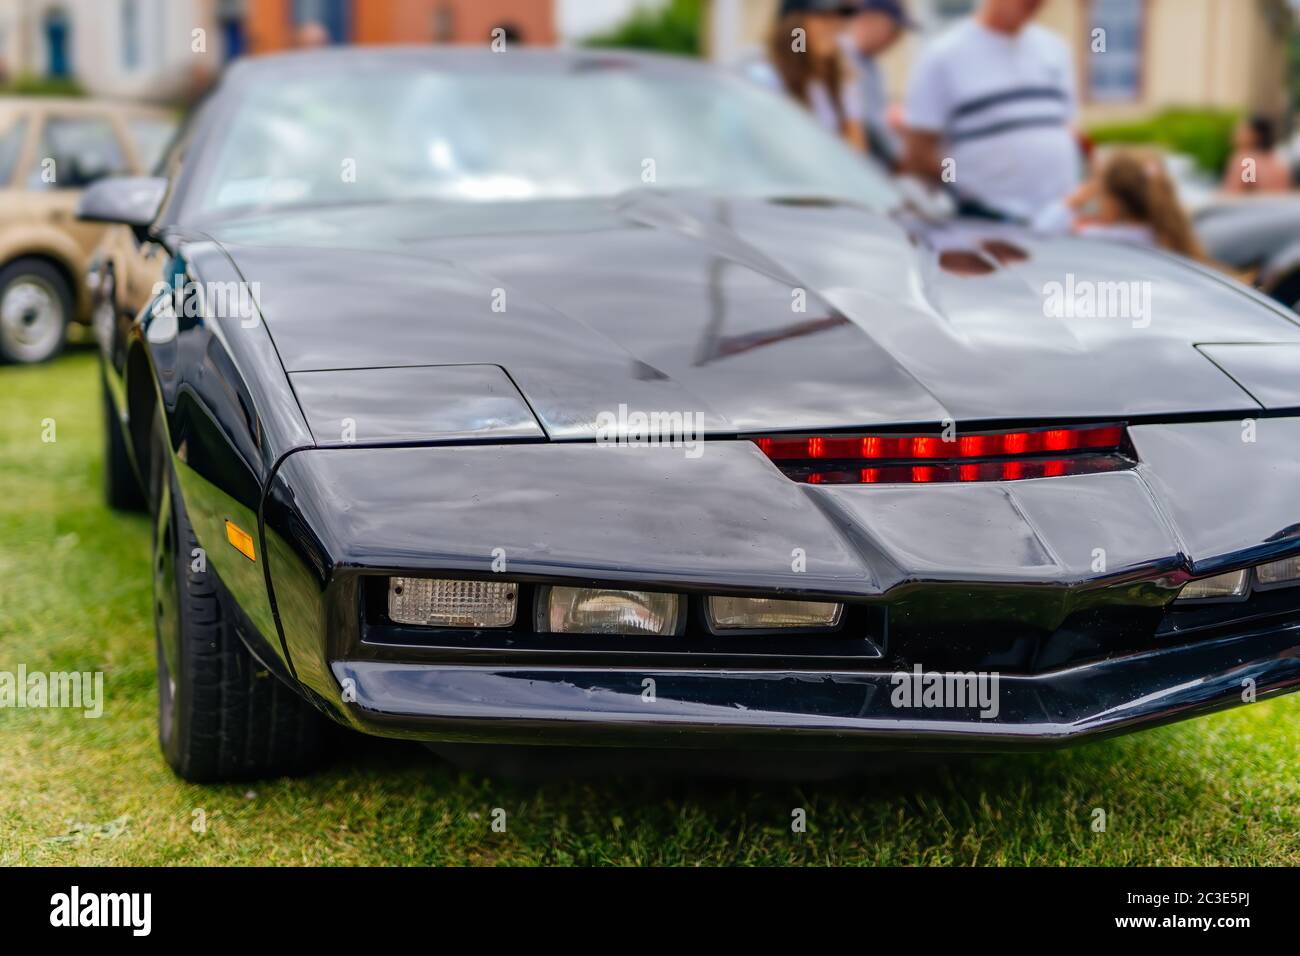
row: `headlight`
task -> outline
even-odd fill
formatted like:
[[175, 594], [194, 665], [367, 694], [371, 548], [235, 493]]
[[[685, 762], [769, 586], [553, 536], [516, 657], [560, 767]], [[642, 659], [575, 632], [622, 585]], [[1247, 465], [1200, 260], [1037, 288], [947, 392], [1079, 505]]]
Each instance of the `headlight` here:
[[1292, 584], [1300, 584], [1300, 556], [1295, 556], [1271, 563], [1258, 566], [1256, 570], [1258, 584], [1265, 587], [1278, 586]]
[[428, 626], [474, 628], [505, 628], [513, 624], [516, 616], [518, 586], [512, 582], [396, 577], [389, 579], [388, 616], [395, 623]]
[[786, 600], [767, 598], [748, 598], [715, 596], [708, 598], [706, 604], [710, 627], [716, 631], [756, 629], [827, 629], [838, 625], [843, 609], [841, 603]]
[[545, 588], [538, 603], [539, 612], [538, 631], [554, 633], [672, 635], [678, 631], [681, 618], [681, 601], [677, 594], [632, 590], [562, 587]]
[[1188, 582], [1179, 594], [1177, 601], [1206, 600], [1239, 597], [1245, 595], [1249, 582], [1250, 569], [1231, 572]]

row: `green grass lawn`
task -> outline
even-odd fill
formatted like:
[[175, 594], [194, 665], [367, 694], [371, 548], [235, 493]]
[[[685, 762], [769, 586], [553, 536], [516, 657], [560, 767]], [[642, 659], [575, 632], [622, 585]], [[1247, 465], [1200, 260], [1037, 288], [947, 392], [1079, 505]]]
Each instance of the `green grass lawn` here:
[[[155, 741], [155, 680], [149, 603], [147, 520], [110, 513], [101, 503], [99, 398], [94, 354], [79, 351], [46, 368], [0, 370], [0, 671], [103, 670], [107, 703], [98, 721], [70, 711], [0, 709], [0, 864], [948, 864], [1300, 864], [1300, 695], [1061, 753], [936, 763], [933, 768], [874, 779], [811, 785], [624, 780], [520, 784], [458, 772], [415, 745], [350, 740], [327, 769], [307, 779], [208, 788], [178, 782], [164, 765]], [[807, 833], [791, 833], [791, 810], [806, 809]], [[493, 808], [506, 810], [507, 832], [492, 832]], [[1106, 810], [1107, 832], [1092, 832], [1092, 810]], [[44, 418], [55, 420], [56, 442], [41, 441]], [[207, 832], [195, 832], [196, 811], [202, 811]]]

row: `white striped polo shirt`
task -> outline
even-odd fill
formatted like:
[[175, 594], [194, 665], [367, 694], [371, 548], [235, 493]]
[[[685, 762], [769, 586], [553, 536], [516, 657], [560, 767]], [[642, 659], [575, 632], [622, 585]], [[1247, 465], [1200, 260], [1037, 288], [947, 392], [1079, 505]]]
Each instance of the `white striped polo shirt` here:
[[960, 195], [1016, 218], [1030, 219], [1052, 203], [1063, 199], [1077, 186], [1081, 172], [1081, 156], [1071, 127], [1077, 112], [1073, 67], [1067, 45], [1051, 31], [1031, 24], [1014, 36], [996, 32], [969, 18], [929, 43], [912, 73], [906, 104], [907, 124], [913, 128], [941, 134], [943, 157], [955, 160], [955, 188]]

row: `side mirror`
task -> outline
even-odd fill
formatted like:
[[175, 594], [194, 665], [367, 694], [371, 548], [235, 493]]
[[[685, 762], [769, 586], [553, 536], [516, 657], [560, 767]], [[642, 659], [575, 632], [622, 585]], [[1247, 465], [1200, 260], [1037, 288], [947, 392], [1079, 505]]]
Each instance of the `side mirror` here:
[[81, 221], [128, 225], [141, 237], [158, 216], [168, 187], [167, 180], [160, 178], [132, 177], [115, 177], [100, 180], [91, 185], [82, 195], [78, 209], [78, 217]]

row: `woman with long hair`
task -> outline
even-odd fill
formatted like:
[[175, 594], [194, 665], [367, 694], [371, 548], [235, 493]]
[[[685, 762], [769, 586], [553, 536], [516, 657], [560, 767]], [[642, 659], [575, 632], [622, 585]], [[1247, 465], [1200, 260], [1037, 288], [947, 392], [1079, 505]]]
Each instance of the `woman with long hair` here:
[[842, 137], [861, 152], [866, 150], [863, 110], [856, 87], [856, 76], [840, 40], [846, 24], [845, 11], [835, 4], [822, 2], [818, 4], [787, 4], [788, 11], [778, 21], [770, 39], [769, 50], [772, 63], [787, 93], [811, 111], [826, 128]]

